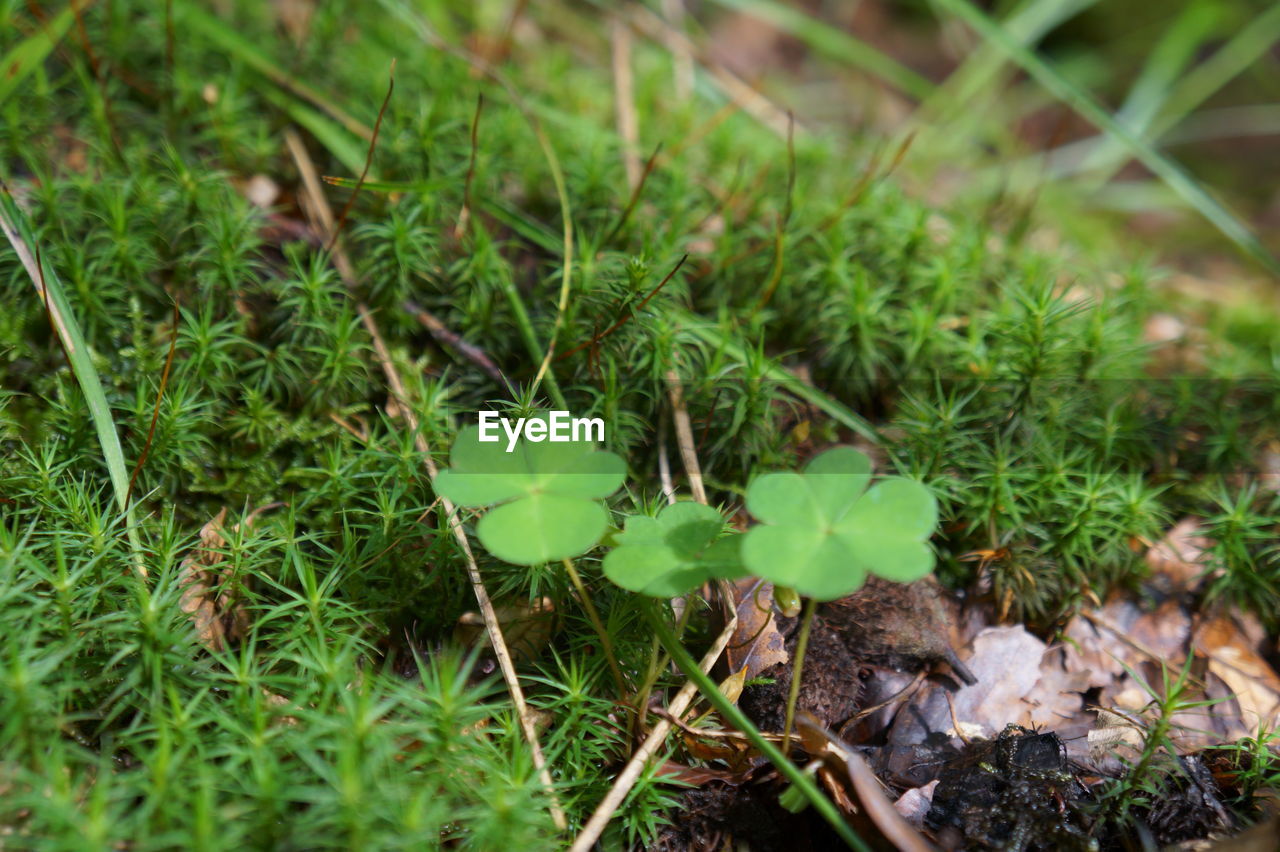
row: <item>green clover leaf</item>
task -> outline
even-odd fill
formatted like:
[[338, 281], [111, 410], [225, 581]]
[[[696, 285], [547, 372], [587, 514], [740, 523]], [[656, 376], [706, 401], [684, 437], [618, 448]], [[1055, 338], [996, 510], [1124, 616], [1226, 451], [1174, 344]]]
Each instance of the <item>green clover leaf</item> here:
[[[439, 472], [435, 482], [435, 492], [461, 506], [475, 508], [494, 506], [479, 522], [475, 531], [488, 552], [511, 564], [532, 565], [578, 556], [596, 544], [608, 525], [608, 513], [599, 501], [613, 493], [622, 484], [626, 471], [624, 460], [612, 453], [598, 450], [594, 442], [532, 442], [521, 438], [509, 454], [505, 436], [496, 442], [481, 442], [479, 426], [470, 426], [460, 431], [451, 450], [451, 468]], [[531, 419], [550, 421], [545, 412], [531, 415]]]
[[822, 601], [843, 597], [861, 587], [869, 574], [906, 583], [930, 574], [935, 560], [927, 541], [937, 523], [937, 502], [929, 490], [918, 482], [898, 477], [883, 478], [869, 489], [872, 468], [866, 455], [849, 448], [835, 448], [815, 457], [802, 473], [786, 472], [760, 475], [747, 489], [746, 508], [762, 523], [748, 531], [742, 545], [742, 560], [752, 574]]
[[698, 503], [680, 502], [662, 508], [657, 517], [633, 516], [627, 520], [624, 531], [616, 537], [617, 545], [603, 560], [603, 569], [607, 577], [621, 587], [655, 597], [676, 597], [696, 588], [713, 577], [735, 577], [745, 575], [739, 555], [741, 536], [719, 537], [724, 528], [724, 518], [717, 510]]

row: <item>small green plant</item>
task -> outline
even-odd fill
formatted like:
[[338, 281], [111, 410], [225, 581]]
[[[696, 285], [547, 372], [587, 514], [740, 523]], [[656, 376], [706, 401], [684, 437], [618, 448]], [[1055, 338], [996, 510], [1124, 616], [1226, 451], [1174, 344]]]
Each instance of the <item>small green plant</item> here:
[[[597, 543], [608, 525], [608, 513], [599, 501], [616, 491], [625, 477], [626, 464], [614, 453], [597, 450], [594, 441], [549, 442], [517, 441], [509, 453], [501, 441], [482, 442], [480, 426], [468, 426], [458, 434], [451, 451], [452, 468], [441, 471], [435, 482], [437, 493], [466, 508], [495, 507], [480, 520], [475, 531], [488, 551], [502, 560], [519, 565], [534, 565], [577, 557]], [[546, 413], [536, 413], [529, 419], [549, 423]]]
[[767, 473], [756, 478], [747, 490], [747, 509], [764, 523], [747, 532], [743, 546], [744, 563], [753, 574], [775, 583], [775, 598], [794, 616], [800, 593], [807, 597], [796, 646], [783, 735], [783, 752], [788, 750], [803, 667], [817, 601], [841, 598], [861, 587], [871, 573], [900, 583], [921, 579], [934, 569], [934, 555], [927, 542], [938, 522], [937, 502], [928, 489], [918, 482], [899, 477], [885, 478], [871, 488], [871, 463], [866, 455], [851, 448], [837, 447], [812, 458], [803, 473], [785, 472]]
[[740, 551], [742, 535], [720, 537], [726, 525], [720, 512], [708, 506], [690, 502], [678, 502], [663, 508], [656, 517], [638, 515], [628, 518], [624, 532], [616, 536], [616, 547], [605, 557], [603, 567], [607, 577], [621, 587], [650, 596], [668, 598], [683, 595], [716, 577], [733, 578], [744, 574]]
[[749, 530], [743, 543], [743, 561], [752, 574], [815, 599], [831, 601], [859, 589], [870, 574], [906, 583], [930, 574], [935, 560], [927, 541], [937, 524], [937, 504], [929, 490], [918, 482], [897, 477], [883, 479], [870, 489], [871, 465], [866, 455], [850, 448], [834, 448], [814, 458], [802, 473], [786, 472], [767, 473], [755, 479], [747, 490], [747, 510], [764, 523]]

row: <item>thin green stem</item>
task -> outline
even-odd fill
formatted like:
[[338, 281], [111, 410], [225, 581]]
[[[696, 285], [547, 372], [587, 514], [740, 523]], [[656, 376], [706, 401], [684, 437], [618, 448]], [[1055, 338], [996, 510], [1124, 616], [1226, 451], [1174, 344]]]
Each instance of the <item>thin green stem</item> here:
[[731, 725], [735, 727], [793, 784], [850, 848], [863, 852], [870, 852], [870, 848], [845, 821], [832, 801], [823, 794], [812, 778], [793, 763], [766, 738], [743, 712], [721, 692], [713, 680], [701, 670], [697, 663], [680, 643], [652, 601], [644, 601], [643, 610], [658, 638], [675, 663]]
[[783, 754], [789, 754], [790, 743], [794, 720], [794, 714], [802, 679], [804, 661], [816, 609], [816, 599], [810, 598], [806, 601], [793, 661], [793, 667], [786, 711], [782, 748]]
[[575, 588], [591, 622], [601, 641], [605, 655], [620, 696], [625, 696], [627, 692], [626, 684], [611, 641], [597, 610], [581, 579], [572, 562], [566, 558], [562, 562], [571, 581]]

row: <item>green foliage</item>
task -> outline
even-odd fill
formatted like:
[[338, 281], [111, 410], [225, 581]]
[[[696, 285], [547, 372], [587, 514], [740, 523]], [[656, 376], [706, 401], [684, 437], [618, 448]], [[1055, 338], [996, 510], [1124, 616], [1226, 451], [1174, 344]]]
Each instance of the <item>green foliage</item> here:
[[[478, 508], [496, 506], [483, 516], [475, 531], [484, 545], [495, 556], [518, 565], [534, 565], [579, 556], [597, 543], [608, 525], [608, 515], [599, 501], [616, 491], [625, 477], [625, 462], [615, 454], [596, 449], [594, 441], [538, 442], [521, 438], [510, 453], [501, 441], [483, 442], [479, 425], [461, 430], [451, 449], [452, 468], [440, 471], [435, 483], [436, 492], [462, 506]], [[527, 419], [548, 425], [550, 418], [545, 412], [532, 415]]]
[[689, 502], [678, 502], [662, 508], [656, 517], [633, 515], [627, 519], [624, 531], [615, 538], [616, 545], [605, 557], [603, 565], [605, 575], [621, 587], [653, 597], [668, 598], [682, 595], [717, 577], [732, 578], [744, 575], [740, 553], [741, 536], [733, 534], [721, 538], [726, 523], [720, 512], [705, 505]]
[[[1156, 540], [1174, 517], [1205, 516], [1215, 561], [1211, 597], [1245, 604], [1273, 624], [1280, 599], [1274, 498], [1246, 482], [1279, 423], [1275, 319], [1251, 302], [1207, 309], [1204, 337], [1176, 371], [1138, 342], [1150, 312], [1169, 310], [1146, 263], [1120, 269], [1091, 247], [1036, 248], [1081, 220], [1025, 215], [1007, 201], [928, 204], [867, 168], [885, 139], [812, 129], [796, 135], [795, 203], [787, 216], [787, 144], [744, 112], [707, 124], [718, 102], [672, 98], [669, 51], [637, 38], [634, 87], [642, 150], [667, 143], [631, 214], [608, 61], [590, 62], [595, 21], [576, 4], [528, 7], [520, 27], [549, 37], [510, 43], [521, 98], [479, 76], [457, 55], [423, 46], [424, 29], [456, 45], [487, 43], [501, 32], [488, 4], [316, 3], [305, 38], [295, 40], [265, 3], [171, 4], [120, 1], [49, 11], [0, 1], [0, 169], [83, 336], [73, 372], [24, 265], [0, 244], [0, 635], [11, 637], [0, 659], [0, 785], [8, 788], [0, 825], [15, 845], [51, 848], [552, 848], [560, 844], [506, 701], [460, 663], [448, 637], [474, 600], [437, 497], [424, 468], [417, 438], [439, 454], [471, 411], [547, 404], [529, 389], [553, 328], [565, 269], [559, 203], [528, 115], [537, 118], [562, 166], [577, 239], [552, 374], [575, 416], [604, 418], [607, 448], [633, 473], [625, 495], [618, 461], [576, 483], [557, 462], [538, 495], [529, 470], [504, 472], [478, 532], [498, 530], [495, 556], [476, 550], [495, 598], [553, 598], [566, 624], [526, 678], [531, 704], [552, 717], [543, 738], [572, 823], [586, 819], [624, 747], [603, 658], [560, 567], [506, 563], [590, 549], [610, 517], [655, 500], [662, 441], [670, 448], [668, 371], [678, 374], [712, 501], [734, 511], [758, 471], [792, 469], [798, 457], [858, 437], [878, 444], [892, 469], [936, 495], [940, 525], [931, 542], [945, 583], [989, 587], [1011, 617], [1050, 623], [1091, 594], [1137, 580], [1145, 569], [1134, 543]], [[181, 607], [183, 567], [203, 523], [229, 508], [224, 580], [242, 599], [250, 630], [230, 651], [208, 653]], [[296, 131], [337, 211], [351, 199], [393, 56], [400, 58], [367, 185], [352, 203], [342, 245], [355, 277], [348, 287], [301, 209], [302, 181], [284, 131]], [[601, 579], [632, 534], [620, 548], [577, 565], [626, 672], [646, 671], [653, 640], [630, 593]], [[645, 776], [618, 818], [622, 843], [650, 842], [672, 797], [656, 771]], [[482, 349], [509, 381], [498, 381], [422, 326], [413, 305], [428, 310], [463, 343]], [[666, 530], [666, 509], [644, 524], [690, 571], [707, 572], [706, 553]], [[120, 514], [118, 481], [145, 452], [132, 527]], [[283, 191], [266, 209], [240, 191], [261, 175]], [[138, 536], [150, 580], [135, 586], [125, 527]], [[588, 521], [550, 527], [533, 517], [555, 502]], [[152, 436], [149, 427], [171, 338], [177, 350]], [[708, 637], [696, 600], [685, 635], [691, 646]], [[390, 407], [382, 353], [406, 385]], [[77, 375], [95, 369], [103, 399], [88, 401]], [[369, 337], [356, 305], [368, 305], [384, 339]], [[781, 261], [781, 278], [766, 308], [759, 291]], [[660, 292], [644, 299], [686, 252], [691, 258]], [[108, 461], [101, 439], [109, 428], [121, 447]], [[969, 561], [975, 550], [1004, 551], [1000, 560]], [[474, 158], [469, 130], [484, 95]], [[922, 139], [899, 171], [912, 176]], [[419, 435], [396, 412], [414, 411]], [[662, 666], [654, 694], [673, 682]]]
[[933, 497], [921, 483], [898, 477], [883, 479], [871, 488], [871, 463], [864, 454], [849, 448], [834, 448], [812, 459], [802, 472], [767, 473], [755, 479], [748, 488], [746, 506], [763, 523], [747, 532], [742, 548], [744, 564], [753, 574], [822, 601], [845, 596], [860, 587], [871, 573], [900, 583], [920, 579], [932, 571], [935, 557], [926, 542], [937, 524], [937, 505]]

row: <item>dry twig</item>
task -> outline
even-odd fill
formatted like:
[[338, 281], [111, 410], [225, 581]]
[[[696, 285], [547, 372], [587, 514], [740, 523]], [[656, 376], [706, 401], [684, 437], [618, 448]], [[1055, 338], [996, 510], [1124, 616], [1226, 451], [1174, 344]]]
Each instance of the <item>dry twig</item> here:
[[[567, 829], [567, 821], [555, 795], [552, 781], [539, 741], [533, 715], [525, 700], [494, 606], [485, 586], [457, 509], [448, 499], [441, 498], [450, 528], [464, 555], [469, 579], [481, 611], [494, 652], [542, 783], [550, 799], [553, 819], [559, 830]], [[417, 417], [409, 403], [407, 393], [382, 336], [366, 305], [357, 302], [357, 312], [373, 343], [376, 356], [390, 388], [392, 397], [413, 434], [416, 447], [422, 455], [429, 477], [434, 481], [438, 470], [425, 437], [419, 428]], [[286, 133], [286, 141], [303, 177], [304, 188], [311, 197], [310, 202], [324, 233], [336, 237], [331, 210], [321, 191], [318, 175], [300, 139], [295, 132], [289, 129]], [[334, 263], [348, 288], [355, 284], [352, 265], [338, 242], [334, 252]]]

